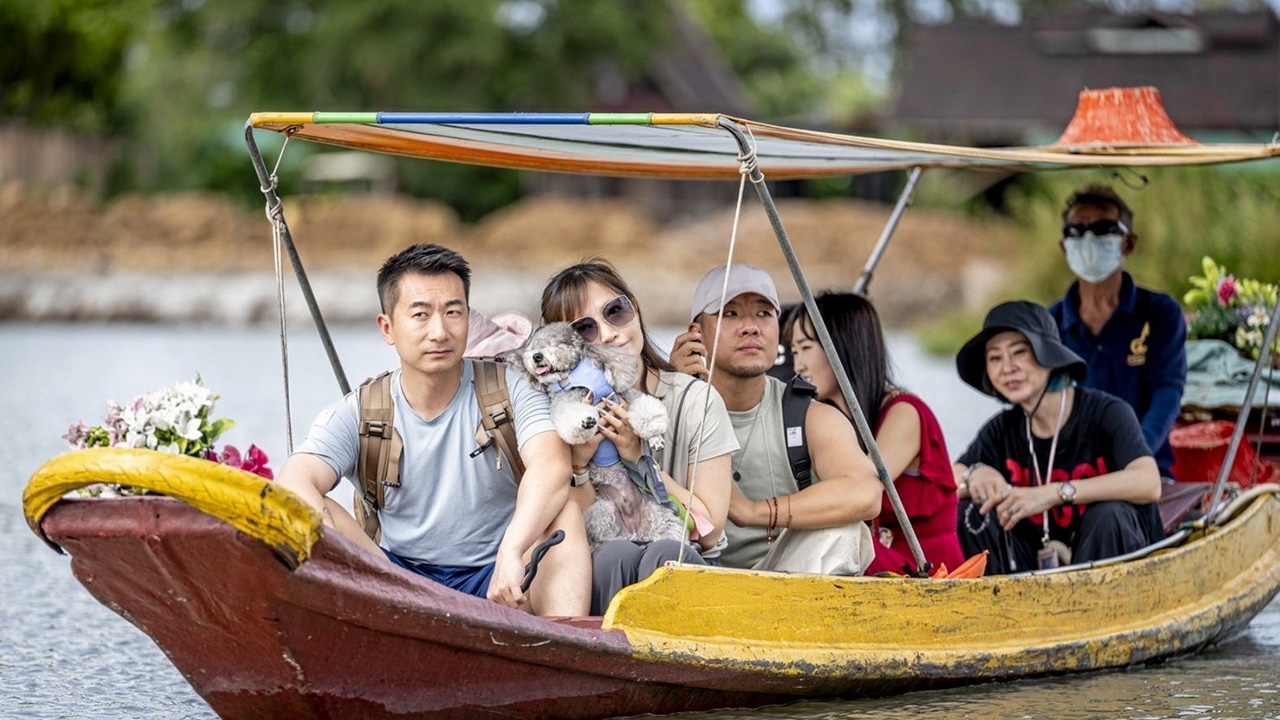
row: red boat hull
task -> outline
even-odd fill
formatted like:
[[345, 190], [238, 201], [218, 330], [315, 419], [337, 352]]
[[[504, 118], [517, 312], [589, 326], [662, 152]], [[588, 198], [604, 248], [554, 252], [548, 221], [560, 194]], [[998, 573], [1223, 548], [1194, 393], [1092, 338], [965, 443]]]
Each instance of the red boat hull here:
[[[222, 718], [288, 718], [519, 717], [595, 718], [642, 713], [668, 713], [730, 707], [753, 707], [797, 699], [785, 694], [690, 688], [688, 666], [659, 666], [634, 660], [624, 633], [599, 629], [599, 618], [547, 621], [459, 593], [367, 557], [344, 539], [327, 537], [315, 546], [313, 556], [293, 572], [260, 541], [173, 498], [142, 498], [64, 501], [56, 505], [40, 523], [48, 537], [71, 553], [73, 573], [96, 598], [148, 634]], [[706, 668], [696, 673], [701, 684], [732, 684]]]

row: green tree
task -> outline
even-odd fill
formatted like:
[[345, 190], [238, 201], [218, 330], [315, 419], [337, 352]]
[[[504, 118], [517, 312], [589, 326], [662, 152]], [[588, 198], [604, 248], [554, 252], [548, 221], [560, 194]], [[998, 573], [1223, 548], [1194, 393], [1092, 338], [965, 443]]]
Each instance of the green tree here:
[[34, 124], [55, 125], [91, 132], [118, 131], [127, 126], [129, 120], [120, 103], [119, 92], [128, 46], [150, 11], [154, 0], [0, 0], [0, 99], [0, 117], [19, 118]]
[[[596, 83], [605, 70], [631, 80], [642, 75], [650, 55], [666, 38], [665, 4], [653, 3], [639, 7], [622, 0], [295, 0], [267, 4], [254, 0], [163, 0], [143, 40], [139, 63], [129, 71], [129, 97], [145, 120], [146, 137], [159, 150], [158, 182], [167, 187], [213, 187], [257, 191], [244, 177], [247, 164], [238, 129], [250, 112], [261, 110], [393, 110], [544, 111], [587, 108]], [[448, 201], [466, 217], [474, 217], [512, 200], [519, 188], [515, 174], [437, 164], [401, 163], [400, 174], [404, 189]]]
[[762, 24], [750, 13], [743, 0], [716, 0], [687, 3], [692, 16], [715, 43], [745, 87], [748, 99], [761, 117], [778, 118], [800, 115], [821, 104], [824, 93], [823, 83], [802, 47], [785, 27]]

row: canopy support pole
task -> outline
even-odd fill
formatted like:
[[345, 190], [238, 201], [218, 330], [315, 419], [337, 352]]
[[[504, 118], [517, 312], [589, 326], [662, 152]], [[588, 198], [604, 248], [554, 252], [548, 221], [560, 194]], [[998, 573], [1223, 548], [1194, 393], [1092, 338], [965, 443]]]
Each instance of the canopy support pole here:
[[[266, 197], [269, 215], [275, 209], [283, 243], [288, 255], [300, 288], [341, 391], [344, 395], [350, 392], [350, 386], [322, 315], [319, 306], [283, 215], [283, 209], [275, 188], [275, 180], [267, 168], [254, 137], [252, 124], [245, 122], [245, 141], [263, 193]], [[286, 380], [286, 398], [288, 395], [287, 378]], [[277, 218], [272, 218], [273, 222], [277, 222]]]
[[896, 230], [901, 219], [906, 209], [911, 203], [923, 170], [920, 166], [914, 166], [908, 175], [907, 181], [888, 220], [861, 273], [853, 286], [853, 292], [859, 295], [866, 296], [870, 282], [875, 270]]
[[811, 288], [801, 267], [756, 160], [754, 147], [736, 124], [725, 118], [720, 118], [718, 124], [732, 135], [737, 143], [749, 178], [756, 190], [802, 298], [829, 363], [836, 377], [847, 406], [852, 410], [855, 427], [863, 440], [909, 545], [917, 567], [916, 575], [927, 576], [930, 566], [926, 561], [916, 536], [875, 442], [874, 435], [859, 404], [815, 301]]
[[1272, 312], [1259, 357], [1255, 365], [1244, 399], [1239, 410], [1234, 429], [1213, 490], [1211, 502], [1205, 520], [1206, 527], [1212, 526], [1214, 520], [1221, 510], [1221, 503], [1226, 481], [1229, 476], [1236, 455], [1244, 434], [1248, 418], [1264, 366], [1268, 366], [1273, 354], [1271, 350], [1274, 344], [1280, 324], [1280, 302]]

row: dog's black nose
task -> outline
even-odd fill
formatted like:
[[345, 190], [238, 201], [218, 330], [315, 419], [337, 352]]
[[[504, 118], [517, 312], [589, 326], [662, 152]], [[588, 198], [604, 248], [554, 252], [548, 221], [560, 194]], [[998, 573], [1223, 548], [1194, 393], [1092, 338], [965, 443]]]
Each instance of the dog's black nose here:
[[535, 363], [540, 364], [544, 361], [544, 355], [539, 352], [533, 354], [532, 358]]

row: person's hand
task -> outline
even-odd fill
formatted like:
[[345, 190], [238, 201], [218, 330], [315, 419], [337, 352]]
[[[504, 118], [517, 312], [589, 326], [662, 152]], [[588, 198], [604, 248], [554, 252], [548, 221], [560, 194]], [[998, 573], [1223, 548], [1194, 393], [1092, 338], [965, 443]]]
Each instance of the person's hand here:
[[571, 463], [574, 468], [585, 468], [594, 456], [600, 444], [605, 440], [605, 436], [600, 432], [598, 432], [586, 441], [580, 444], [571, 446]]
[[767, 524], [767, 520], [761, 523], [759, 507], [761, 503], [750, 500], [735, 484], [730, 486], [730, 501], [727, 518], [739, 527], [760, 526]]
[[679, 335], [674, 341], [670, 359], [677, 371], [706, 380], [708, 376], [707, 361], [707, 350], [703, 340], [700, 326], [696, 323], [691, 323], [686, 332]]
[[617, 403], [609, 399], [605, 399], [596, 405], [600, 412], [599, 435], [613, 442], [618, 450], [620, 457], [633, 465], [637, 464], [643, 453], [643, 446], [640, 438], [630, 426], [626, 402], [620, 399]]
[[1015, 487], [995, 506], [1000, 524], [1006, 531], [1010, 530], [1023, 518], [1036, 517], [1058, 504], [1060, 500], [1056, 486], [1051, 485], [1031, 487]]
[[1007, 497], [1012, 487], [999, 472], [989, 466], [984, 465], [975, 469], [970, 475], [968, 482], [968, 495], [973, 502], [980, 505], [980, 513], [985, 514]]
[[527, 598], [521, 590], [524, 574], [524, 563], [520, 554], [500, 547], [486, 597], [496, 603], [515, 609], [524, 609], [527, 604]]

